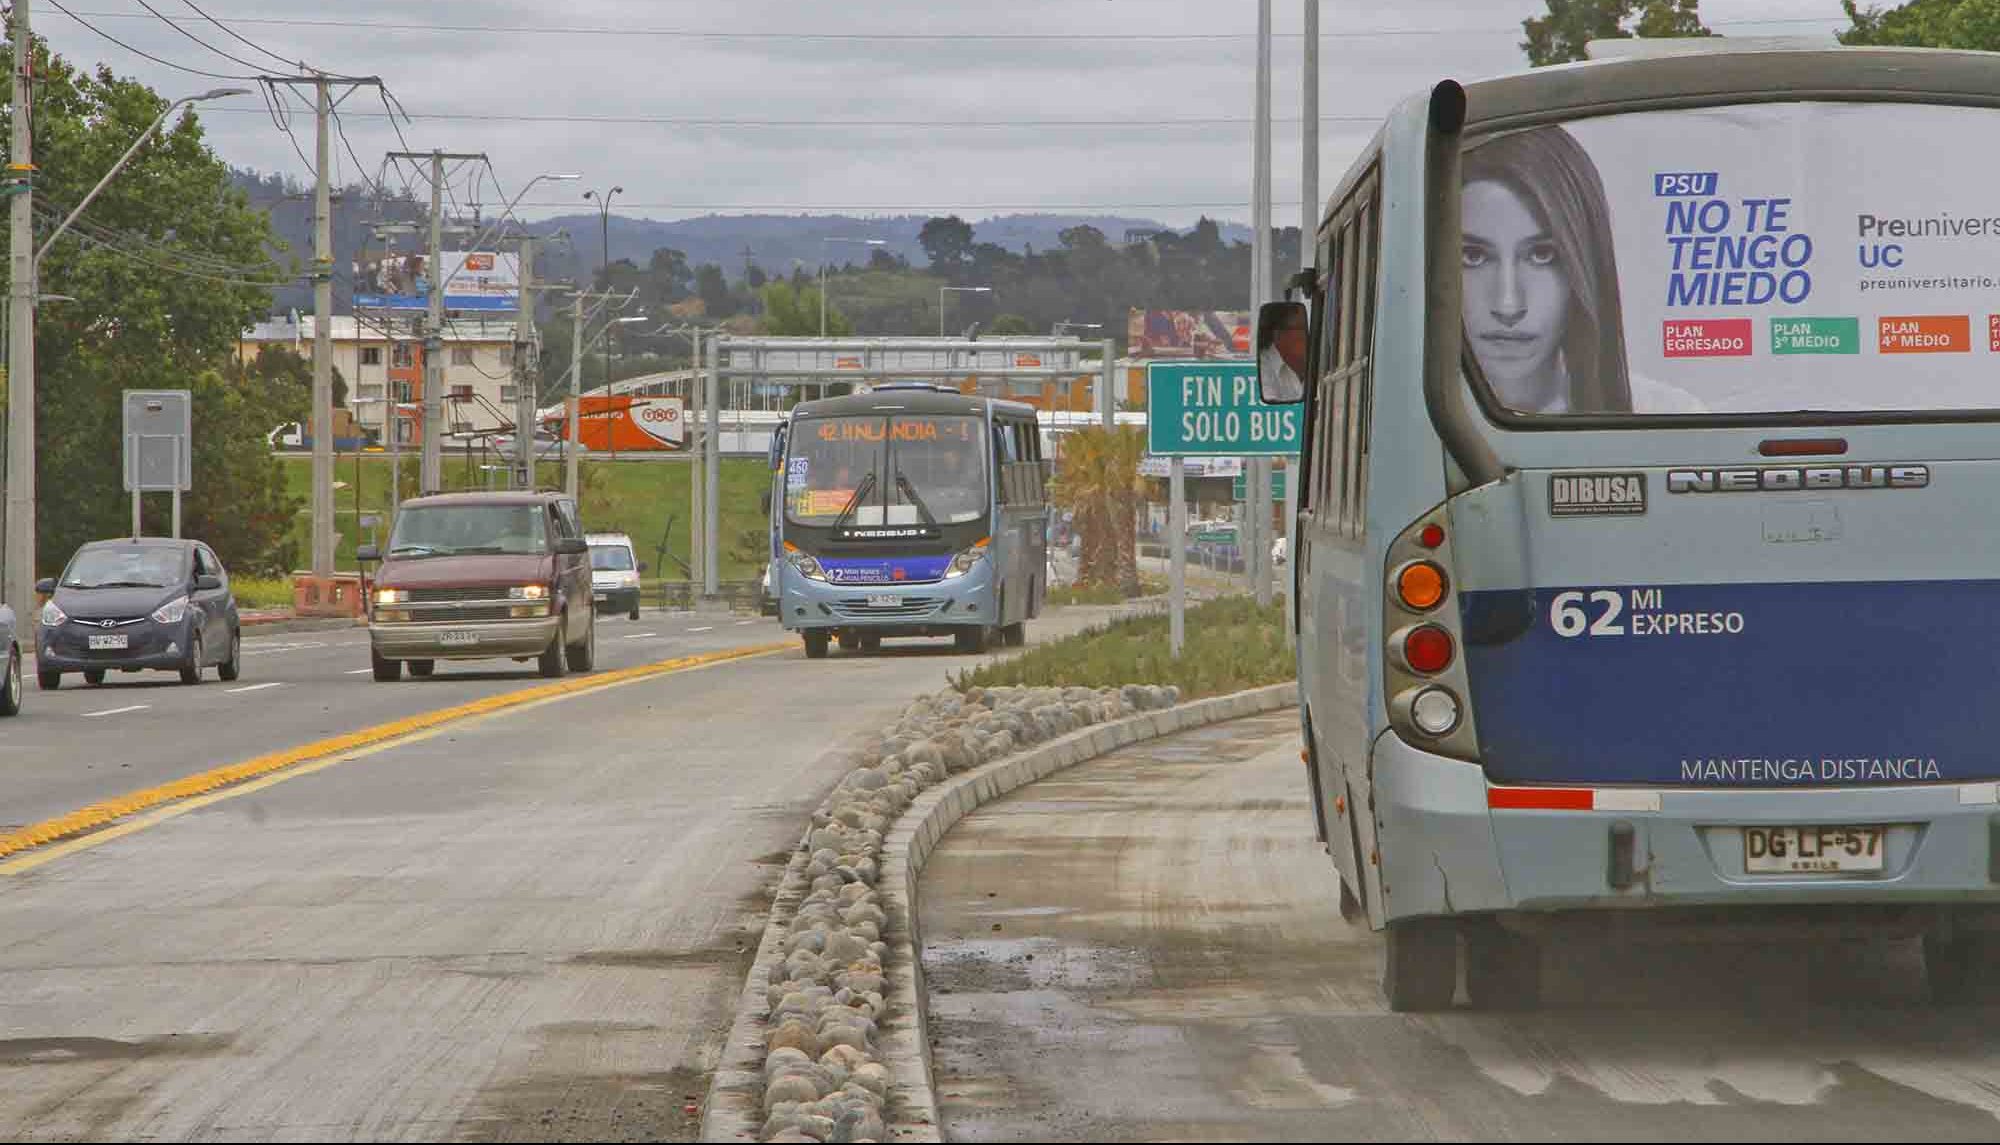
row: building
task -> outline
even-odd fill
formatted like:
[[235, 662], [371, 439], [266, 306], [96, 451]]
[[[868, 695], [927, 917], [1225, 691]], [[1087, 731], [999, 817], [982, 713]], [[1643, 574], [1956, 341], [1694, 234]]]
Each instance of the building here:
[[[391, 392], [399, 407], [394, 441], [412, 449], [420, 447], [424, 377], [424, 343], [411, 321], [339, 315], [330, 319], [333, 363], [348, 384], [348, 403], [358, 424], [386, 446], [392, 438], [386, 430]], [[449, 319], [444, 337], [446, 360], [444, 374], [446, 434], [483, 434], [512, 429], [517, 392], [512, 374], [515, 329], [512, 315], [468, 315]], [[310, 359], [316, 331], [314, 316], [295, 314], [259, 324], [244, 333], [238, 348], [245, 362], [253, 359], [268, 345], [283, 345]]]

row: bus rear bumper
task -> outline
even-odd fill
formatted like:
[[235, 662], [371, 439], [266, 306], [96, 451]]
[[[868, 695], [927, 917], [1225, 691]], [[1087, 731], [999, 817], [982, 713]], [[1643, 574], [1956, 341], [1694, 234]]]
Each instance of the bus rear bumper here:
[[[2000, 904], [2000, 790], [1992, 782], [1784, 790], [1579, 788], [1509, 788], [1489, 784], [1481, 767], [1414, 749], [1392, 733], [1377, 741], [1374, 770], [1384, 914], [1388, 919], [1486, 912], [1539, 913], [1759, 906], [1879, 907]], [[1746, 826], [1882, 826], [1882, 870], [1870, 872], [1753, 874], [1745, 869]], [[1570, 807], [1505, 806], [1562, 801]]]

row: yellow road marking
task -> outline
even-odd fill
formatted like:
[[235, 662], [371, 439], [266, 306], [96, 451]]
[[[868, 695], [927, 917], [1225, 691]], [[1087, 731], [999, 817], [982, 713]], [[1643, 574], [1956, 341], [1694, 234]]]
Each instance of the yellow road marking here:
[[[191, 775], [175, 781], [122, 795], [0, 836], [0, 859], [92, 831], [88, 837], [31, 857], [0, 864], [0, 875], [20, 873], [57, 857], [116, 838], [205, 805], [421, 737], [451, 723], [694, 668], [777, 653], [795, 647], [789, 641], [699, 654], [514, 691], [412, 716]], [[107, 830], [97, 830], [117, 821], [170, 803], [171, 808]]]

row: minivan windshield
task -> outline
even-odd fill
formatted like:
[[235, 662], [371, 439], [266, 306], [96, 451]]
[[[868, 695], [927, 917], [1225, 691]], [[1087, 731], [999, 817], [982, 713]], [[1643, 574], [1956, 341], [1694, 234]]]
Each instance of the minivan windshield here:
[[542, 507], [536, 504], [487, 505], [459, 504], [405, 508], [398, 516], [387, 555], [391, 557], [424, 557], [477, 554], [505, 554], [534, 555], [548, 552]]
[[73, 559], [61, 582], [61, 587], [84, 589], [107, 588], [165, 588], [182, 585], [187, 577], [186, 555], [182, 550], [152, 546], [119, 546], [82, 549]]
[[1988, 136], [2000, 117], [1991, 109], [1920, 104], [1803, 101], [1612, 114], [1468, 139], [1462, 158], [1463, 329], [1468, 365], [1495, 405], [1516, 415], [1793, 415], [2000, 411], [1990, 364], [2000, 340], [1992, 299], [1999, 288], [2000, 212], [1992, 202], [1989, 155], [1960, 141]]
[[592, 569], [600, 571], [630, 571], [635, 567], [630, 549], [622, 545], [592, 545], [590, 551]]

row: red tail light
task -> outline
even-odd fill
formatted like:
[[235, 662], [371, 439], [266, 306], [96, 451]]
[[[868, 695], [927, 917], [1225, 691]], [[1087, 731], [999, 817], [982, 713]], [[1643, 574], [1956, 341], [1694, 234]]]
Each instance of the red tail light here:
[[1404, 659], [1413, 670], [1426, 674], [1435, 674], [1450, 666], [1456, 651], [1452, 636], [1442, 627], [1426, 624], [1411, 630], [1405, 639], [1403, 649]]
[[1433, 523], [1423, 527], [1418, 537], [1419, 542], [1424, 548], [1436, 549], [1444, 542], [1445, 532], [1441, 525]]

